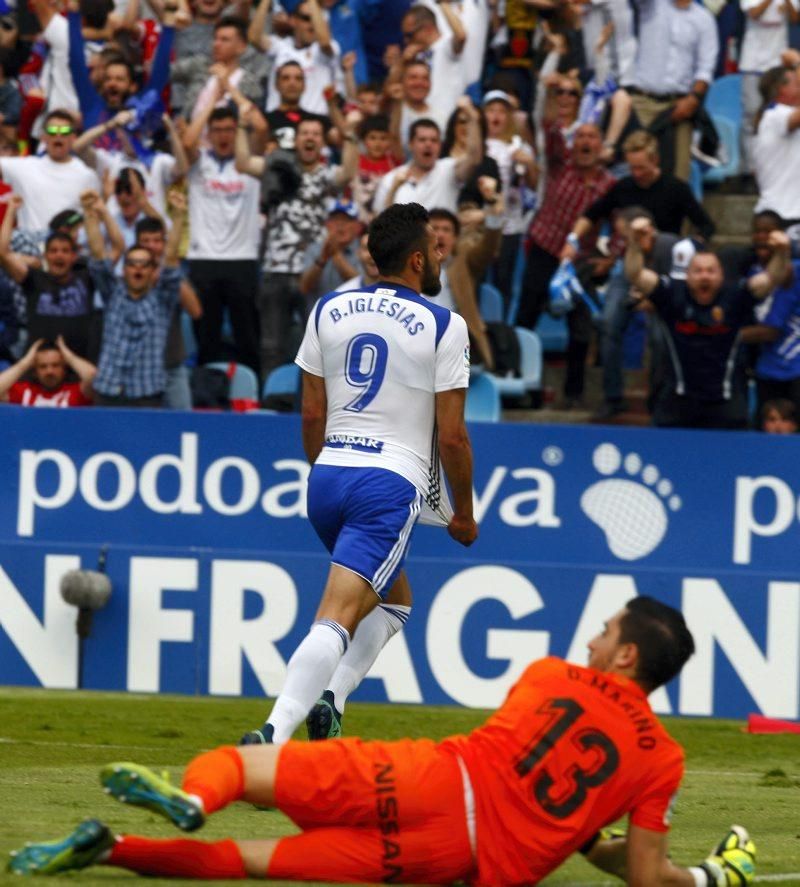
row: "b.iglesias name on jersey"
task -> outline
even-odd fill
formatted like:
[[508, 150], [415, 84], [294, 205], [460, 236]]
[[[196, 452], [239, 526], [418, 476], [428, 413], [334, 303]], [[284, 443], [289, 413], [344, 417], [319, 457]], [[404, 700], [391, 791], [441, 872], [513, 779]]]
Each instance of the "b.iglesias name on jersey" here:
[[409, 305], [403, 302], [390, 300], [390, 296], [395, 295], [396, 291], [389, 289], [377, 289], [373, 295], [365, 296], [356, 296], [347, 299], [347, 310], [336, 308], [330, 308], [329, 315], [335, 324], [351, 315], [366, 313], [379, 313], [395, 320], [406, 328], [407, 332], [413, 336], [425, 328], [422, 320], [417, 320], [415, 311], [409, 309]]

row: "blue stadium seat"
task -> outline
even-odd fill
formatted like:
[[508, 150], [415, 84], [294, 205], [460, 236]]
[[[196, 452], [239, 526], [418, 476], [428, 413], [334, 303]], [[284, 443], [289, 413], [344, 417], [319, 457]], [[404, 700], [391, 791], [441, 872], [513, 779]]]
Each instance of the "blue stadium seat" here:
[[480, 314], [483, 320], [489, 322], [503, 322], [505, 311], [503, 297], [499, 290], [491, 284], [487, 283], [483, 283], [480, 287], [479, 294], [479, 306]]
[[466, 398], [465, 417], [468, 422], [478, 421], [483, 422], [499, 422], [501, 415], [501, 404], [500, 393], [494, 381], [489, 375], [484, 373], [471, 378]]
[[712, 117], [721, 116], [730, 121], [738, 131], [742, 124], [742, 105], [741, 94], [742, 74], [731, 74], [718, 78], [712, 82], [708, 91], [705, 102], [705, 109]]
[[[235, 362], [233, 375], [231, 377], [229, 396], [230, 400], [258, 401], [258, 393], [259, 383], [255, 372], [251, 368]], [[214, 362], [205, 365], [210, 368], [215, 369], [228, 373], [230, 364], [225, 362]]]
[[521, 355], [521, 371], [523, 383], [528, 391], [540, 390], [542, 386], [542, 344], [538, 335], [533, 331], [517, 326], [515, 330], [520, 345]]
[[197, 366], [198, 346], [194, 331], [192, 318], [184, 311], [181, 311], [180, 318], [181, 331], [186, 353], [186, 358], [184, 362], [187, 366]]
[[707, 183], [718, 183], [739, 174], [741, 162], [740, 140], [741, 128], [725, 116], [714, 114], [712, 119], [725, 151], [726, 162], [718, 166], [708, 168], [703, 175], [703, 181]]
[[563, 318], [554, 318], [545, 311], [541, 316], [538, 322], [535, 330], [539, 337], [544, 352], [564, 352], [567, 346], [568, 334], [566, 320]]
[[296, 395], [300, 387], [300, 369], [295, 363], [287, 363], [273, 369], [265, 381], [261, 397], [265, 399], [271, 395]]

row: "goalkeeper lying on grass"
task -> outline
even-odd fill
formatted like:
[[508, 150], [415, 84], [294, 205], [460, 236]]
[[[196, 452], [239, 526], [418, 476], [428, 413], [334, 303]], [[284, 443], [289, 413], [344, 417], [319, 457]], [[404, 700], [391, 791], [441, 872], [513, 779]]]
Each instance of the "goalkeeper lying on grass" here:
[[[695, 649], [681, 613], [652, 599], [639, 596], [609, 620], [591, 644], [588, 669], [550, 657], [529, 665], [498, 712], [472, 734], [433, 741], [363, 742], [357, 739], [220, 748], [197, 757], [187, 766], [181, 790], [135, 763], [111, 764], [101, 771], [101, 783], [118, 800], [156, 811], [187, 832], [202, 827], [206, 816], [237, 800], [280, 808], [302, 829], [300, 834], [272, 840], [203, 842], [113, 835], [100, 821], [87, 820], [62, 842], [29, 845], [11, 856], [9, 869], [20, 874], [50, 874], [95, 864], [118, 866], [144, 874], [193, 878], [265, 878], [295, 880], [444, 884], [515, 885], [536, 883], [577, 850], [596, 866], [639, 887], [662, 885], [721, 887], [749, 884], [754, 878], [755, 847], [744, 829], [735, 825], [709, 858], [691, 869], [674, 865], [666, 854], [670, 812], [683, 772], [683, 752], [651, 711], [646, 695], [675, 676]], [[627, 813], [630, 825], [624, 837], [604, 828]]]

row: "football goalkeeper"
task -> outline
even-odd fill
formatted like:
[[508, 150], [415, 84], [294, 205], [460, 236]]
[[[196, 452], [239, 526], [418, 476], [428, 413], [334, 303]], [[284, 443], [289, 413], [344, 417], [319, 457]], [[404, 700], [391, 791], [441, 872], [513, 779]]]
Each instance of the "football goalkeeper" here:
[[[148, 875], [211, 879], [260, 878], [317, 881], [500, 885], [536, 884], [574, 852], [582, 851], [590, 862], [638, 887], [661, 885], [716, 887], [750, 884], [754, 877], [755, 847], [744, 829], [735, 825], [707, 860], [691, 868], [678, 867], [667, 856], [667, 836], [672, 805], [683, 774], [683, 752], [652, 713], [646, 695], [675, 676], [695, 649], [681, 613], [648, 597], [632, 598], [589, 644], [589, 668], [550, 658], [530, 664], [495, 715], [470, 735], [434, 741], [362, 742], [356, 738], [328, 742], [219, 748], [195, 758], [187, 767], [181, 790], [136, 764], [111, 764], [100, 773], [106, 789], [121, 801], [157, 811], [187, 832], [200, 827], [208, 815], [237, 800], [280, 808], [302, 829], [299, 834], [274, 840], [204, 842], [190, 839], [165, 840], [114, 834], [98, 820], [87, 820], [63, 841], [29, 845], [12, 856], [9, 869], [20, 874], [50, 874], [95, 864], [117, 866]], [[627, 813], [629, 826], [623, 837], [605, 828]]]

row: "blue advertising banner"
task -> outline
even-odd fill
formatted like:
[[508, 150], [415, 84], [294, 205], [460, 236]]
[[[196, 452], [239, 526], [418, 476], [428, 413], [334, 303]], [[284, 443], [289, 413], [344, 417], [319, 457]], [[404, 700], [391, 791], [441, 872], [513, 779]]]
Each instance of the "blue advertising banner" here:
[[[471, 549], [460, 548], [441, 528], [417, 527], [407, 568], [416, 600], [408, 627], [386, 647], [356, 698], [495, 707], [528, 661], [550, 653], [585, 662], [587, 642], [607, 617], [635, 594], [651, 594], [683, 609], [698, 648], [678, 683], [654, 697], [659, 712], [740, 717], [751, 711], [797, 719], [800, 683], [800, 449], [797, 440], [752, 434], [505, 424], [471, 426], [479, 539]], [[228, 695], [276, 695], [285, 676], [285, 664], [313, 618], [329, 562], [304, 514], [308, 465], [303, 458], [298, 417], [99, 410], [43, 410], [6, 407], [0, 478], [0, 683]], [[80, 674], [74, 610], [60, 599], [59, 580], [68, 569], [95, 569], [102, 551], [114, 590], [108, 606], [96, 615]]]

